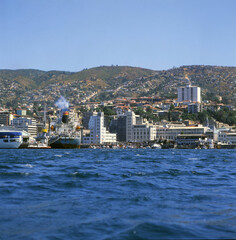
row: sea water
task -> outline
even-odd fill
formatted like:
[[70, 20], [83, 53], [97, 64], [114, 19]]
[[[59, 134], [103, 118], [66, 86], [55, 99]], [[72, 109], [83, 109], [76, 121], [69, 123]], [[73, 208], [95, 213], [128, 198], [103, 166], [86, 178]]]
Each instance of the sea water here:
[[125, 150], [101, 149], [68, 149], [64, 150], [56, 149], [24, 149], [8, 150], [0, 149], [0, 239], [133, 239], [225, 239], [236, 238], [236, 150], [189, 150], [129, 149]]

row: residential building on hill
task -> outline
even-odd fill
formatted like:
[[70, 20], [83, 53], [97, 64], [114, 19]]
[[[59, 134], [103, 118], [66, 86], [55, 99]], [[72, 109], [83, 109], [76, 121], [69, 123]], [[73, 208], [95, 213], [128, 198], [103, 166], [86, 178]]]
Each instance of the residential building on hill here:
[[190, 103], [192, 104], [188, 104], [188, 113], [192, 113], [192, 114], [200, 112], [202, 112], [202, 105], [199, 103]]
[[200, 87], [192, 86], [190, 84], [185, 87], [182, 87], [178, 88], [178, 102], [196, 102], [201, 103], [201, 89]]
[[21, 109], [16, 109], [16, 114], [22, 116], [26, 116], [27, 112], [27, 110]]

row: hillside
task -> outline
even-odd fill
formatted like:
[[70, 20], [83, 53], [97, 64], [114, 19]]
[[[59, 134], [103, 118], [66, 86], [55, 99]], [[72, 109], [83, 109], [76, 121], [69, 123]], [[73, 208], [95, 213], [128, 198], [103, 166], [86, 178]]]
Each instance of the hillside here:
[[78, 72], [52, 71], [44, 71], [28, 69], [24, 70], [0, 70], [0, 104], [14, 105], [18, 103], [24, 103], [45, 101], [53, 103], [61, 95], [65, 96], [72, 102], [76, 104], [83, 100], [91, 100], [95, 101], [102, 100], [107, 100], [119, 97], [150, 96], [158, 95], [162, 97], [176, 97], [177, 87], [185, 85], [189, 81], [194, 85], [202, 87], [202, 96], [206, 99], [215, 99], [220, 96], [222, 97], [224, 102], [234, 104], [235, 106], [236, 98], [236, 67], [199, 66], [184, 66], [164, 71], [156, 71], [142, 68], [123, 66], [103, 66], [89, 69]]

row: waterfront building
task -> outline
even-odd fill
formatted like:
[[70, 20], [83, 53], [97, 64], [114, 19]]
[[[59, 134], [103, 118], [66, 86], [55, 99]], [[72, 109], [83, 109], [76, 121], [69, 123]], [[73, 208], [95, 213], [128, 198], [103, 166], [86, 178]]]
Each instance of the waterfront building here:
[[129, 110], [125, 113], [126, 119], [126, 142], [133, 142], [133, 125], [137, 124], [136, 123], [136, 116], [134, 112], [130, 110]]
[[136, 116], [134, 112], [129, 110], [125, 113], [126, 119], [126, 142], [143, 142], [152, 141], [156, 139], [156, 128], [154, 125], [147, 122], [144, 122], [143, 118], [138, 115], [137, 114]]
[[182, 87], [178, 88], [178, 102], [196, 102], [201, 103], [201, 89], [200, 87], [192, 86], [190, 84], [185, 87]]
[[83, 139], [83, 143], [88, 144], [97, 144], [112, 143], [116, 143], [116, 134], [114, 133], [110, 133], [104, 126], [104, 114], [103, 112], [99, 112], [90, 117], [89, 124], [88, 126], [90, 130], [90, 132], [89, 136], [84, 136]]
[[89, 121], [91, 116], [96, 116], [97, 114], [97, 112], [91, 112], [93, 111], [89, 112], [83, 112], [82, 124], [85, 129], [88, 129], [89, 127]]
[[156, 138], [156, 127], [154, 125], [144, 124], [138, 124], [134, 125], [132, 131], [133, 129], [132, 138], [132, 142], [141, 142], [154, 141]]
[[211, 139], [215, 142], [219, 141], [218, 140], [219, 131], [214, 127], [213, 129], [210, 128], [209, 127], [205, 133], [208, 139]]
[[204, 146], [207, 142], [207, 136], [203, 134], [178, 134], [176, 140], [177, 148], [194, 148], [200, 146]]
[[8, 126], [10, 125], [13, 118], [13, 114], [8, 111], [0, 111], [0, 125]]
[[225, 144], [236, 144], [236, 131], [219, 131], [218, 137], [218, 141]]
[[29, 133], [32, 137], [37, 136], [38, 131], [37, 130], [37, 124], [35, 119], [34, 118], [24, 117], [18, 117], [20, 118], [15, 118], [11, 121], [11, 125], [17, 129], [23, 131], [23, 130]]
[[144, 119], [130, 110], [129, 110], [124, 113], [117, 116], [117, 119], [111, 121], [110, 127], [110, 131], [116, 133], [117, 133], [117, 140], [123, 142], [143, 142], [152, 141], [156, 139], [156, 128], [154, 125], [147, 122], [144, 122]]
[[116, 133], [117, 135], [117, 141], [121, 142], [125, 142], [126, 140], [126, 116], [122, 115], [119, 115], [117, 119], [113, 119], [110, 124], [109, 129], [110, 132], [112, 133]]
[[207, 127], [199, 126], [188, 126], [182, 127], [184, 126], [179, 127], [171, 126], [172, 125], [168, 125], [165, 127], [158, 127], [157, 130], [157, 139], [160, 140], [165, 140], [176, 141], [178, 135], [181, 134], [205, 134]]

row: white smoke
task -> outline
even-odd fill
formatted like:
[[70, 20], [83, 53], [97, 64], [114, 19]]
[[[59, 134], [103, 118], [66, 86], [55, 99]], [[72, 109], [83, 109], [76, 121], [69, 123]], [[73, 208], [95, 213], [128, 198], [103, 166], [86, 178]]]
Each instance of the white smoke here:
[[69, 102], [62, 96], [56, 101], [55, 105], [62, 110], [68, 110], [69, 106]]

